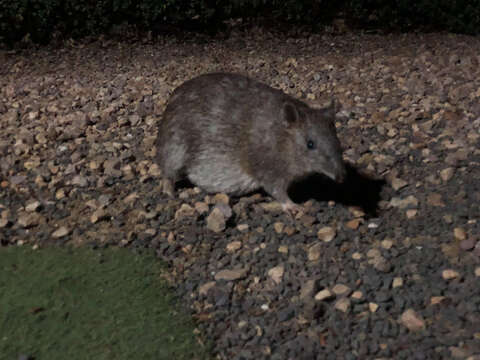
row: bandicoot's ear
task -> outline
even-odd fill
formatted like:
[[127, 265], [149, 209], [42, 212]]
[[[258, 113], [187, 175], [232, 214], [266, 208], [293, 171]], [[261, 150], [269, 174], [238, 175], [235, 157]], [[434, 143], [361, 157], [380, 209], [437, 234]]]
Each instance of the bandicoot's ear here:
[[287, 126], [288, 127], [292, 126], [299, 122], [299, 115], [297, 107], [292, 103], [290, 102], [285, 102], [283, 106], [283, 117]]
[[333, 97], [332, 99], [329, 106], [323, 109], [323, 116], [328, 120], [332, 122], [334, 122], [336, 113], [340, 110], [341, 106], [338, 102], [337, 103]]

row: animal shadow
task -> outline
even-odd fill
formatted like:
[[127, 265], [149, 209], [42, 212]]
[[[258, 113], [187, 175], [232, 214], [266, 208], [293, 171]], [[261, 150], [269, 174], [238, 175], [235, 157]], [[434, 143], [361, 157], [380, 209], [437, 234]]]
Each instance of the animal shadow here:
[[378, 204], [381, 199], [381, 192], [383, 187], [387, 182], [383, 179], [376, 179], [368, 177], [360, 173], [353, 167], [347, 164], [347, 176], [345, 181], [340, 184], [333, 181], [320, 174], [314, 174], [302, 180], [293, 183], [289, 188], [288, 192], [293, 201], [300, 203], [304, 202], [310, 199], [314, 199], [321, 202], [325, 202], [331, 200], [349, 206], [359, 206], [370, 216], [376, 217], [378, 209]]

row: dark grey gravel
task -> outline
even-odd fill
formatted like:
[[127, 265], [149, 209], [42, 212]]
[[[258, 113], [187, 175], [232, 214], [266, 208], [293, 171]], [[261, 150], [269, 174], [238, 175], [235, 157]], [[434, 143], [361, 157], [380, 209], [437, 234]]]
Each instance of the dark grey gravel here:
[[[106, 39], [54, 51], [48, 48], [0, 53], [0, 121], [0, 245], [71, 243], [100, 247], [118, 245], [138, 251], [150, 247], [169, 264], [168, 280], [177, 290], [180, 300], [196, 320], [200, 337], [211, 342], [218, 359], [463, 359], [480, 359], [480, 111], [480, 39], [450, 34], [358, 35], [353, 33], [335, 36], [316, 34], [290, 36], [266, 31], [241, 32], [234, 28], [228, 39], [196, 43], [161, 37], [158, 42], [119, 43]], [[220, 200], [181, 183], [173, 200], [162, 194], [153, 151], [157, 126], [170, 92], [184, 81], [202, 73], [217, 71], [239, 72], [258, 79], [320, 107], [333, 96], [343, 104], [337, 124], [348, 168], [347, 182], [340, 186], [317, 176], [292, 186], [292, 198], [305, 204], [306, 213], [296, 219], [278, 209], [264, 193], [228, 199], [230, 213], [224, 230], [216, 233], [207, 229], [207, 218]], [[327, 226], [336, 231], [332, 241], [324, 241], [317, 233]], [[215, 280], [216, 273], [233, 270], [234, 280]], [[50, 234], [64, 226], [69, 234], [55, 240]], [[345, 294], [333, 295], [335, 285], [349, 286]], [[314, 299], [321, 290], [332, 292], [326, 299]], [[27, 205], [39, 200], [40, 206], [29, 213]], [[92, 221], [93, 213], [103, 215]]]

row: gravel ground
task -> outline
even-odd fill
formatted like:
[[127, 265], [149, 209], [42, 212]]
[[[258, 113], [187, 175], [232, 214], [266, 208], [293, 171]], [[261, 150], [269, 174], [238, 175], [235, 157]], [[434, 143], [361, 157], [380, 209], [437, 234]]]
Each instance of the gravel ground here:
[[[281, 34], [253, 28], [247, 32], [233, 31], [227, 39], [215, 40], [162, 38], [120, 42], [106, 39], [20, 52], [0, 51], [0, 240], [2, 245], [62, 243], [155, 248], [159, 256], [170, 264], [169, 279], [198, 322], [199, 339], [212, 341], [218, 359], [480, 359], [480, 38], [441, 34], [415, 35], [341, 35]], [[172, 89], [197, 74], [218, 70], [237, 72], [252, 76], [317, 106], [328, 103], [332, 95], [343, 104], [337, 124], [349, 169], [349, 180], [340, 186], [318, 177], [291, 189], [297, 201], [305, 201], [305, 212], [293, 218], [279, 210], [279, 205], [262, 192], [239, 198], [204, 193], [193, 187], [180, 187], [174, 200], [161, 193], [161, 173], [154, 162], [156, 127]]]

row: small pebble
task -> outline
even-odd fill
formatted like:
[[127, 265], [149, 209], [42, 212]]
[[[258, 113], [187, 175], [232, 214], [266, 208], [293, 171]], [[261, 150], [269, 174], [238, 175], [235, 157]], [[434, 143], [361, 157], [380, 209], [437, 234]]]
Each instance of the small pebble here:
[[418, 211], [415, 209], [410, 209], [406, 211], [406, 216], [408, 219], [412, 219], [413, 218], [417, 215]]
[[350, 293], [350, 288], [347, 286], [343, 284], [336, 284], [332, 289], [333, 292], [337, 295], [348, 295], [349, 291]]
[[329, 242], [333, 240], [336, 235], [336, 232], [334, 228], [330, 227], [323, 227], [318, 231], [317, 235], [319, 239], [325, 242]]
[[350, 305], [351, 303], [350, 299], [346, 298], [341, 298], [343, 299], [339, 299], [335, 304], [335, 309], [345, 313], [350, 309]]
[[283, 275], [285, 270], [283, 265], [279, 265], [281, 266], [277, 266], [268, 270], [268, 276], [273, 279], [273, 280], [276, 284], [280, 284], [282, 281]]
[[447, 297], [443, 296], [432, 296], [430, 300], [430, 304], [433, 305], [435, 305], [440, 303]]
[[377, 249], [375, 248], [370, 249], [367, 253], [367, 257], [370, 258], [374, 258], [379, 257], [381, 256], [381, 252]]
[[181, 205], [181, 206], [175, 213], [175, 220], [179, 221], [183, 219], [193, 217], [196, 213], [195, 208], [194, 208], [188, 204], [185, 203]]
[[353, 292], [351, 296], [353, 298], [357, 300], [359, 300], [363, 298], [363, 294], [362, 292], [357, 290], [358, 291]]
[[215, 281], [211, 281], [204, 284], [199, 287], [199, 294], [205, 296], [207, 295], [208, 291], [216, 285], [216, 283]]
[[357, 219], [353, 219], [349, 221], [345, 224], [348, 228], [354, 230], [358, 229], [358, 228], [360, 224], [363, 220], [364, 219], [358, 218]]
[[207, 222], [207, 228], [212, 231], [218, 233], [222, 232], [226, 227], [226, 219], [221, 209], [217, 207], [215, 207], [207, 218], [206, 220]]
[[284, 254], [288, 254], [288, 246], [284, 245], [280, 245], [278, 249], [278, 252]]
[[446, 168], [440, 171], [440, 175], [441, 179], [445, 182], [448, 182], [453, 176], [454, 172], [454, 168], [448, 167], [450, 168]]
[[376, 257], [369, 261], [374, 267], [376, 269], [379, 271], [386, 273], [390, 272], [391, 270], [391, 265], [384, 257], [380, 256], [378, 257]]
[[229, 252], [234, 252], [238, 250], [242, 247], [242, 242], [240, 241], [234, 241], [227, 244], [226, 249]]
[[425, 328], [425, 322], [422, 317], [418, 314], [412, 309], [408, 309], [401, 315], [400, 322], [411, 331], [419, 331]]
[[395, 277], [392, 282], [392, 288], [397, 288], [403, 286], [403, 279], [400, 277]]
[[98, 221], [106, 218], [107, 216], [106, 211], [102, 209], [98, 209], [94, 211], [90, 218], [90, 221], [94, 224], [98, 222]]
[[285, 227], [285, 224], [281, 222], [275, 222], [273, 225], [274, 229], [277, 234], [281, 234], [283, 231]]
[[456, 227], [455, 229], [454, 227], [454, 236], [456, 240], [464, 240], [466, 239], [466, 235], [465, 231], [461, 228], [460, 227]]
[[393, 246], [393, 241], [390, 239], [386, 239], [381, 242], [381, 245], [383, 248], [388, 250], [389, 249]]
[[199, 201], [201, 202], [196, 202], [194, 205], [195, 210], [200, 214], [203, 214], [208, 213], [209, 209], [209, 207], [207, 203], [203, 202]]
[[315, 296], [315, 300], [320, 301], [326, 300], [331, 298], [335, 295], [327, 288], [318, 292]]
[[357, 260], [359, 260], [363, 258], [363, 255], [362, 254], [358, 252], [354, 252], [352, 255], [352, 259]]
[[447, 269], [442, 271], [442, 277], [446, 280], [450, 280], [456, 278], [460, 276], [459, 272], [456, 271], [452, 269]]
[[241, 269], [237, 269], [231, 270], [227, 269], [223, 270], [220, 271], [215, 274], [215, 280], [219, 281], [220, 280], [224, 280], [229, 281], [241, 279], [245, 277], [248, 271], [247, 269], [243, 268]]
[[392, 188], [396, 191], [401, 190], [399, 189], [403, 188], [408, 185], [408, 182], [399, 178], [394, 178], [391, 182]]
[[316, 261], [320, 258], [322, 254], [323, 244], [319, 242], [317, 242], [308, 249], [308, 254], [307, 256], [309, 261]]
[[242, 232], [247, 231], [249, 229], [249, 225], [247, 224], [238, 224], [237, 227], [238, 230]]
[[30, 202], [30, 203], [26, 205], [25, 210], [28, 212], [35, 212], [40, 206], [40, 202], [38, 200], [34, 200], [36, 201]]
[[365, 215], [365, 211], [361, 208], [357, 206], [350, 206], [348, 209], [351, 214], [356, 218], [364, 217]]
[[62, 226], [57, 229], [57, 230], [52, 233], [52, 236], [55, 238], [60, 238], [65, 236], [69, 234], [69, 230], [64, 226]]
[[230, 199], [228, 195], [223, 193], [217, 193], [213, 198], [213, 202], [217, 204], [222, 203], [226, 205], [228, 205], [230, 201]]

